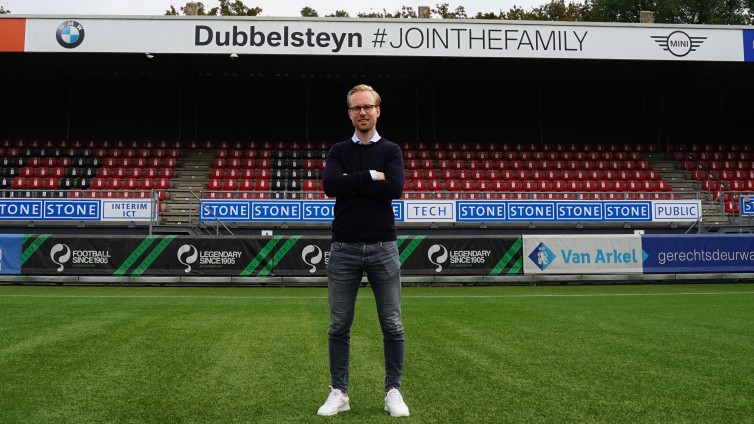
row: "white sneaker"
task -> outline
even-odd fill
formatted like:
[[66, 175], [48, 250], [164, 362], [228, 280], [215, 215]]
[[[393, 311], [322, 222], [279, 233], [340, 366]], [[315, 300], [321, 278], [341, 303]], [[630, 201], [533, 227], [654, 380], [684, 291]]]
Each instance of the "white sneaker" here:
[[392, 417], [404, 417], [409, 416], [409, 411], [408, 407], [403, 400], [402, 396], [398, 390], [392, 387], [388, 392], [385, 398], [385, 405], [384, 409], [389, 412]]
[[326, 401], [319, 409], [317, 413], [318, 416], [333, 416], [340, 412], [349, 411], [350, 409], [349, 402], [349, 398], [343, 394], [341, 390], [331, 388], [331, 391]]

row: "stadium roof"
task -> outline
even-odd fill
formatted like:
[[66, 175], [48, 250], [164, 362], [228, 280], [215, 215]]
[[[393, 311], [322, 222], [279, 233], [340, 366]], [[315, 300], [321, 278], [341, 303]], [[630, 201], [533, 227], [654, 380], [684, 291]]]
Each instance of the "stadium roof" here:
[[[184, 130], [177, 133], [163, 128], [161, 136], [146, 126], [132, 137], [240, 136], [248, 130], [232, 119], [245, 116], [210, 111], [207, 103], [242, 105], [257, 112], [259, 123], [275, 127], [269, 136], [328, 138], [338, 131], [316, 121], [342, 108], [340, 95], [327, 106], [307, 100], [307, 117], [301, 117], [299, 136], [284, 134], [290, 126], [260, 106], [255, 109], [244, 100], [264, 98], [271, 108], [286, 106], [271, 97], [288, 94], [305, 84], [320, 103], [323, 95], [355, 82], [369, 82], [387, 92], [386, 100], [400, 98], [400, 123], [393, 118], [383, 124], [404, 138], [467, 137], [471, 139], [488, 139], [499, 136], [480, 127], [488, 122], [475, 117], [468, 105], [483, 105], [505, 96], [506, 102], [491, 109], [508, 117], [507, 134], [513, 138], [542, 140], [563, 135], [564, 124], [589, 116], [591, 123], [605, 123], [605, 131], [627, 139], [646, 138], [671, 124], [685, 134], [715, 134], [719, 127], [733, 128], [731, 137], [742, 138], [745, 129], [740, 117], [754, 92], [751, 63], [754, 59], [754, 31], [750, 27], [644, 24], [565, 23], [474, 20], [145, 16], [35, 16], [3, 15], [0, 24], [0, 78], [9, 83], [9, 95], [37, 114], [34, 118], [14, 104], [5, 104], [5, 115], [12, 117], [8, 136], [50, 136], [64, 132], [62, 122], [39, 133], [38, 121], [50, 113], [52, 122], [61, 119], [58, 110], [67, 96], [69, 121], [85, 115], [98, 122], [105, 118], [95, 102], [138, 91], [144, 102], [171, 104]], [[685, 131], [691, 116], [721, 117], [717, 123], [707, 123], [705, 131]], [[108, 104], [110, 114], [135, 117], [136, 99], [126, 104]], [[95, 137], [104, 129], [88, 121], [78, 136]], [[196, 129], [198, 120], [191, 113], [195, 108], [205, 124], [223, 122], [203, 131]], [[632, 132], [610, 130], [623, 122], [644, 130]], [[133, 128], [107, 126], [118, 136], [128, 136]], [[77, 137], [75, 121], [67, 123], [64, 137]], [[583, 129], [572, 125], [572, 137], [590, 139]], [[426, 113], [423, 107], [428, 101], [439, 110]], [[139, 85], [121, 89], [117, 86], [130, 80]], [[182, 86], [171, 92], [164, 87], [174, 82]], [[234, 89], [245, 95], [217, 94]], [[590, 138], [605, 138], [604, 132]], [[264, 134], [263, 125], [255, 129]]]
[[[208, 78], [231, 79], [235, 77], [273, 79], [376, 77], [397, 80], [447, 81], [458, 80], [565, 83], [574, 82], [590, 84], [627, 79], [655, 84], [659, 81], [677, 80], [689, 87], [749, 86], [751, 67], [740, 63], [754, 60], [754, 31], [746, 27], [685, 25], [626, 24], [469, 20], [326, 18], [192, 17], [178, 16], [27, 16], [7, 15], [0, 18], [0, 52], [57, 53], [26, 56], [0, 55], [6, 76], [45, 75], [63, 77], [73, 74], [139, 76], [191, 72]], [[139, 60], [167, 56], [166, 60]], [[75, 55], [73, 59], [58, 54]]]

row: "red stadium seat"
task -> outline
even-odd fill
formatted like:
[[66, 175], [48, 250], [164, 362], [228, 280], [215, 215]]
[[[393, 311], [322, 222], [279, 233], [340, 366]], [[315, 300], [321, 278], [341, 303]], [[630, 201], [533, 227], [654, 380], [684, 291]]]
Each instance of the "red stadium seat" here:
[[97, 190], [103, 190], [107, 187], [106, 179], [101, 177], [95, 177], [94, 179], [93, 177], [90, 187], [90, 189]]
[[[225, 170], [225, 178], [228, 179], [228, 178], [233, 179], [237, 179], [240, 177], [240, 173], [239, 169], [235, 168], [230, 168]], [[170, 178], [166, 176], [162, 177], [168, 178]], [[169, 169], [171, 168], [166, 168]]]
[[53, 189], [57, 189], [59, 185], [59, 183], [58, 178], [52, 177], [42, 178], [42, 188], [48, 190]]
[[170, 188], [170, 179], [168, 178], [158, 178], [154, 181], [157, 189], [165, 190]]
[[548, 192], [552, 190], [551, 181], [542, 179], [544, 180], [537, 180], [536, 184], [536, 189], [539, 191], [544, 192]]
[[498, 179], [491, 181], [491, 186], [493, 191], [498, 192], [502, 192], [507, 190], [506, 186], [505, 181]]
[[118, 190], [122, 188], [123, 183], [121, 179], [117, 177], [114, 177], [107, 180], [106, 187], [109, 190]]
[[461, 197], [457, 193], [461, 190], [461, 186], [458, 180], [453, 179], [445, 181], [445, 189], [449, 198], [457, 199]]
[[407, 169], [406, 172], [406, 178], [409, 179], [420, 179], [424, 178], [424, 171], [419, 169]]
[[238, 190], [241, 191], [253, 191], [254, 187], [254, 184], [253, 179], [241, 179], [239, 182], [238, 186]]
[[207, 190], [216, 191], [218, 191], [222, 189], [223, 184], [221, 179], [217, 178], [211, 178], [208, 182]]
[[317, 181], [318, 180], [310, 179], [305, 179], [303, 182], [302, 187], [303, 191], [311, 192], [312, 191], [319, 191], [319, 185]]
[[[440, 177], [444, 180], [448, 180], [457, 178], [457, 170], [448, 168], [444, 169], [441, 169], [440, 173]], [[436, 177], [434, 178], [428, 178], [429, 180], [433, 179], [437, 178]]]
[[461, 181], [461, 190], [466, 191], [477, 191], [477, 181], [473, 180], [466, 179]]
[[[426, 191], [428, 190], [428, 186], [426, 181], [422, 179], [414, 179], [416, 180], [411, 180], [410, 183], [409, 187], [410, 191]], [[306, 184], [305, 186], [305, 191], [306, 189]]]
[[38, 177], [32, 177], [27, 180], [26, 184], [26, 188], [31, 189], [42, 189], [42, 178]]
[[656, 189], [660, 191], [672, 191], [671, 187], [669, 186], [665, 180], [661, 179], [660, 179], [656, 181]]
[[123, 182], [122, 189], [127, 190], [133, 190], [138, 188], [139, 187], [139, 183], [137, 179], [132, 177], [128, 177], [123, 180]]

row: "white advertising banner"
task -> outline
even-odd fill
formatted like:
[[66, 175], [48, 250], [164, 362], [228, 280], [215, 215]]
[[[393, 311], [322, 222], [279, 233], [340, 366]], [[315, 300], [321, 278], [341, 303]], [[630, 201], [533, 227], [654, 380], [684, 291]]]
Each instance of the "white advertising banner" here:
[[150, 200], [127, 200], [101, 200], [102, 204], [102, 221], [149, 221], [152, 217], [152, 204]]
[[642, 249], [641, 235], [588, 235], [575, 237], [568, 235], [553, 235], [537, 236], [523, 235], [523, 250], [524, 274], [528, 275], [537, 274], [600, 274], [623, 273], [643, 273], [643, 265], [646, 255]]
[[410, 201], [408, 200], [404, 202], [405, 222], [456, 222], [455, 211], [455, 201]]
[[482, 20], [372, 19], [238, 18], [132, 17], [56, 17], [28, 18], [26, 23], [25, 52], [73, 52], [239, 54], [404, 56], [595, 59], [718, 61], [744, 61], [743, 30], [734, 28], [692, 26], [544, 23], [530, 23]]

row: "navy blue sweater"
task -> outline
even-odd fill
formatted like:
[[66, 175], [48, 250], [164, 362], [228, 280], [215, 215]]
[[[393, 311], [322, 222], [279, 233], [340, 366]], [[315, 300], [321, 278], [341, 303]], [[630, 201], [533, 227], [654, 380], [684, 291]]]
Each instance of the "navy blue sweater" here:
[[[333, 145], [328, 154], [325, 169], [322, 176], [324, 190], [327, 196], [336, 198], [332, 228], [332, 240], [342, 242], [376, 242], [396, 240], [396, 226], [391, 201], [401, 197], [405, 180], [405, 174], [400, 146], [382, 138], [378, 142], [366, 145], [354, 143], [351, 139]], [[384, 172], [386, 180], [373, 181], [369, 170]]]

